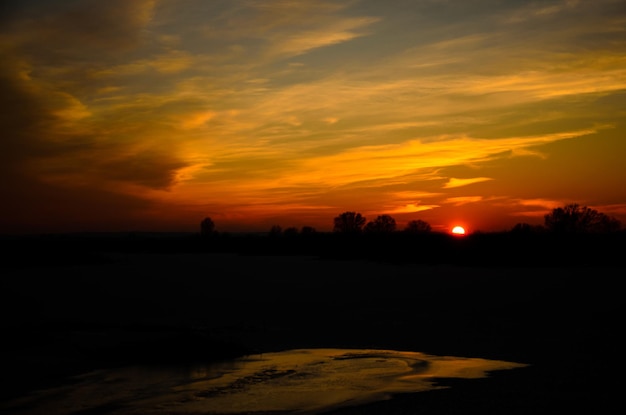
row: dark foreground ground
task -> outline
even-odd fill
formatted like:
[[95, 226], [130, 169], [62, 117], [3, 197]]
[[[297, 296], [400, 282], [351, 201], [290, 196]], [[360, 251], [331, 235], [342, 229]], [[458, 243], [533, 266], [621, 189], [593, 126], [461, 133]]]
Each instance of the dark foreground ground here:
[[72, 259], [72, 251], [43, 261], [36, 255], [25, 261], [7, 260], [1, 279], [2, 378], [1, 403], [30, 391], [64, 381], [66, 376], [95, 368], [129, 364], [185, 364], [252, 353], [316, 347], [345, 348], [373, 348], [417, 351], [433, 354], [505, 360], [531, 364], [526, 368], [499, 372], [480, 380], [440, 380], [453, 388], [401, 396], [363, 406], [338, 409], [331, 414], [624, 414], [622, 378], [624, 292], [621, 287], [625, 268], [617, 262], [577, 264], [470, 264], [435, 262], [370, 261], [365, 258], [322, 258], [315, 256], [252, 255], [221, 252], [164, 252], [110, 249], [106, 252], [84, 251]]

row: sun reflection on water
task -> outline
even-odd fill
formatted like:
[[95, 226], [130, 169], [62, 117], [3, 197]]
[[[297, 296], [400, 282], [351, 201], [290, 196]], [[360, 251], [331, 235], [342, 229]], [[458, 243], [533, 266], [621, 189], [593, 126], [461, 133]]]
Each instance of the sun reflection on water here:
[[33, 414], [41, 412], [43, 406], [54, 409], [56, 414], [68, 414], [78, 411], [106, 407], [109, 414], [129, 415], [134, 414], [232, 414], [279, 411], [284, 412], [312, 413], [346, 405], [356, 405], [390, 398], [393, 394], [425, 391], [442, 388], [434, 383], [437, 377], [479, 378], [486, 376], [489, 371], [519, 368], [527, 365], [518, 363], [483, 359], [428, 355], [423, 353], [387, 350], [336, 349], [300, 349], [250, 356], [221, 364], [196, 367], [186, 371], [172, 368], [129, 368], [94, 372], [76, 379], [72, 385], [40, 392], [14, 403], [12, 414]]

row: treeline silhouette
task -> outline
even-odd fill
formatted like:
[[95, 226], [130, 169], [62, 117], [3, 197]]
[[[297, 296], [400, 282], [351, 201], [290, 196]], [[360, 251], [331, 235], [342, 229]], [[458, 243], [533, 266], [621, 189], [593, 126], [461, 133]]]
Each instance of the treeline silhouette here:
[[230, 253], [244, 255], [299, 255], [341, 260], [369, 260], [402, 263], [442, 264], [472, 266], [583, 266], [588, 265], [623, 266], [620, 252], [626, 245], [626, 233], [618, 220], [585, 206], [571, 204], [550, 211], [544, 218], [544, 225], [517, 224], [507, 231], [497, 232], [476, 232], [463, 236], [433, 231], [427, 222], [420, 220], [410, 221], [403, 230], [398, 230], [395, 220], [389, 215], [380, 215], [368, 222], [360, 213], [352, 211], [343, 212], [334, 218], [332, 232], [320, 232], [311, 226], [283, 228], [274, 224], [267, 232], [253, 233], [220, 232], [211, 218], [202, 219], [199, 233], [112, 233], [58, 234], [11, 238], [3, 252], [4, 258], [0, 266], [48, 266], [106, 262], [110, 260], [105, 254], [113, 252], [141, 254], [204, 253]]

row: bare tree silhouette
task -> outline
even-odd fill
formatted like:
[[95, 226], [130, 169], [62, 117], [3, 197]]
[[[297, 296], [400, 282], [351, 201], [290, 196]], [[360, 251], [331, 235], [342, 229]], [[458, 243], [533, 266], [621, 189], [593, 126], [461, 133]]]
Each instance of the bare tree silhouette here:
[[283, 231], [281, 226], [279, 225], [274, 225], [270, 228], [269, 232], [269, 236], [272, 237], [277, 237], [282, 235]]
[[410, 221], [409, 221], [404, 229], [405, 232], [413, 234], [423, 233], [427, 233], [431, 232], [431, 225], [428, 223], [422, 220], [412, 220]]
[[334, 232], [347, 233], [351, 234], [354, 233], [360, 233], [367, 219], [359, 213], [351, 211], [346, 211], [334, 218]]
[[213, 234], [215, 230], [215, 225], [213, 221], [210, 217], [206, 217], [201, 221], [200, 225], [201, 235], [205, 236]]
[[368, 222], [365, 227], [365, 231], [369, 233], [390, 233], [396, 231], [396, 222], [394, 218], [387, 214], [382, 214], [384, 215], [380, 215], [373, 221]]
[[545, 226], [548, 230], [557, 233], [607, 233], [621, 230], [621, 222], [615, 218], [608, 216], [593, 209], [575, 203], [571, 203], [561, 207], [553, 209], [552, 212], [544, 216]]

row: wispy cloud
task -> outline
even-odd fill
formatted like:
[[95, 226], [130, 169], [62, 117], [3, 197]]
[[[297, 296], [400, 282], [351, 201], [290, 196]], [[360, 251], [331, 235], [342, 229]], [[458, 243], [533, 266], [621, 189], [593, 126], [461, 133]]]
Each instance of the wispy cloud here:
[[452, 188], [466, 186], [474, 183], [478, 183], [490, 180], [493, 180], [493, 178], [483, 177], [477, 177], [475, 178], [450, 178], [447, 183], [444, 184], [443, 188]]
[[[41, 194], [64, 193], [82, 204], [85, 195], [101, 192], [130, 207], [134, 220], [140, 208], [149, 216], [164, 212], [228, 211], [231, 218], [305, 212], [308, 218], [358, 203], [366, 212], [420, 213], [435, 218], [461, 208], [476, 216], [492, 210], [531, 217], [579, 192], [580, 198], [620, 212], [624, 195], [614, 188], [624, 172], [614, 154], [622, 154], [626, 97], [626, 13], [620, 0], [532, 2], [415, 2], [394, 8], [383, 2], [254, 0], [217, 2], [167, 0], [50, 2], [36, 0], [11, 5], [0, 19], [0, 122], [4, 137], [0, 171], [12, 182], [36, 187]], [[534, 187], [517, 178], [539, 167], [556, 172]], [[569, 161], [589, 166], [585, 174], [568, 175]]]
[[448, 198], [446, 199], [446, 203], [450, 203], [456, 206], [459, 206], [464, 205], [470, 203], [475, 203], [483, 200], [484, 198], [481, 196], [463, 196], [459, 197], [454, 197]]
[[422, 212], [437, 208], [440, 205], [425, 205], [411, 204], [407, 204], [407, 205], [396, 207], [388, 211], [390, 214], [413, 213]]
[[281, 37], [274, 38], [270, 47], [270, 55], [277, 55], [296, 56], [307, 52], [314, 49], [348, 41], [365, 35], [368, 33], [358, 30], [370, 25], [379, 19], [363, 17], [361, 18], [354, 18], [344, 19], [331, 23], [325, 27], [316, 28], [293, 33], [285, 38]]

